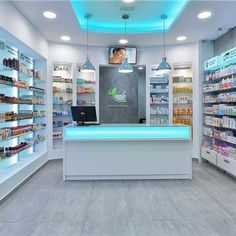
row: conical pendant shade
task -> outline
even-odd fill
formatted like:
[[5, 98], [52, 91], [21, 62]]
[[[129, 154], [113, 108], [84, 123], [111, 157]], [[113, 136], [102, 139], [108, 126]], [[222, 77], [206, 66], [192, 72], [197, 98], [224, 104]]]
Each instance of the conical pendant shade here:
[[171, 67], [167, 61], [166, 59], [165, 52], [165, 29], [166, 31], [165, 25], [165, 21], [167, 18], [167, 16], [166, 15], [162, 15], [161, 18], [163, 21], [163, 41], [164, 57], [163, 55], [162, 60], [160, 64], [159, 63], [158, 71], [160, 71], [162, 73], [167, 73], [171, 71]]
[[84, 63], [81, 69], [82, 72], [94, 72], [95, 71], [95, 67], [94, 66], [89, 59], [88, 55], [85, 63]]
[[85, 14], [85, 17], [87, 21], [87, 54], [86, 61], [83, 65], [81, 69], [81, 71], [86, 72], [93, 72], [95, 71], [95, 67], [94, 66], [91, 62], [89, 58], [88, 51], [88, 41], [89, 43], [88, 35], [89, 37], [88, 32], [88, 22], [92, 15], [90, 13], [86, 13], [88, 14]]
[[132, 67], [129, 63], [127, 58], [125, 58], [124, 62], [120, 65], [119, 70], [120, 73], [129, 73], [133, 72], [133, 68]]
[[163, 57], [161, 62], [158, 67], [158, 71], [161, 71], [163, 73], [167, 73], [171, 71], [171, 67], [166, 60], [166, 57]]

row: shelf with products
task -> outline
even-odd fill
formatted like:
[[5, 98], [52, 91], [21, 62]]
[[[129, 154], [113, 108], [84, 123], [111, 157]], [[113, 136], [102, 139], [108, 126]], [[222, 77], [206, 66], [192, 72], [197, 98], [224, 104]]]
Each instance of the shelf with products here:
[[94, 72], [90, 73], [81, 72], [80, 67], [82, 66], [79, 64], [76, 66], [78, 67], [77, 74], [77, 81], [76, 79], [77, 89], [76, 91], [77, 95], [77, 105], [80, 106], [96, 106], [95, 100], [96, 92], [96, 85], [95, 74]]
[[42, 123], [42, 124], [33, 123], [33, 124], [20, 125], [11, 127], [4, 127], [0, 128], [0, 142], [8, 141], [12, 139], [20, 137], [35, 132], [42, 130], [46, 128], [46, 124]]
[[[234, 48], [205, 62], [205, 79], [202, 90], [204, 95], [203, 100], [203, 115], [204, 119], [203, 134], [203, 139], [201, 151], [201, 156], [205, 159], [222, 169], [236, 176], [236, 103], [236, 48]], [[224, 57], [227, 53], [228, 57]]]
[[[21, 48], [25, 48], [30, 55], [34, 55], [36, 59], [32, 58], [16, 48], [1, 40], [0, 55], [0, 85], [1, 89], [0, 96], [0, 154], [2, 161], [0, 164], [0, 185], [4, 184], [3, 190], [7, 186], [8, 192], [15, 188], [23, 179], [27, 178], [26, 173], [30, 174], [39, 167], [47, 152], [47, 144], [46, 140], [40, 147], [36, 147], [33, 142], [24, 141], [35, 136], [39, 137], [46, 136], [46, 115], [45, 111], [46, 93], [46, 85], [45, 80], [47, 72], [47, 61], [38, 54], [16, 39], [12, 40], [9, 36], [7, 42], [16, 42]], [[20, 172], [18, 178], [13, 181], [9, 179]], [[0, 192], [0, 200], [4, 194]], [[25, 146], [20, 144], [25, 142]], [[29, 163], [33, 163], [32, 167]]]
[[177, 117], [173, 117], [173, 124], [179, 124], [192, 125], [192, 119], [188, 118], [184, 118], [180, 117], [182, 118]]
[[53, 150], [60, 149], [64, 148], [63, 147], [62, 142], [59, 146], [58, 143], [55, 143], [54, 134], [56, 131], [54, 130], [61, 128], [61, 129], [72, 121], [71, 112], [71, 108], [70, 108], [73, 103], [73, 91], [72, 68], [72, 63], [61, 62], [61, 63], [57, 62], [53, 63], [53, 73], [52, 78], [53, 86], [52, 90], [53, 94], [53, 110], [52, 114], [53, 122], [53, 132], [52, 136], [53, 142]]
[[41, 96], [27, 95], [20, 96], [19, 98], [17, 97], [6, 96], [5, 94], [0, 94], [0, 103], [11, 104], [17, 104], [34, 105], [45, 105], [44, 102], [44, 97]]
[[[173, 84], [172, 82], [173, 88], [173, 123], [176, 124], [181, 124], [192, 125], [192, 121], [193, 111], [192, 107], [193, 103], [193, 80], [192, 63], [174, 63], [173, 66], [173, 70], [172, 74], [173, 78]], [[182, 116], [184, 117], [179, 117]]]
[[205, 84], [203, 84], [203, 93], [221, 93], [219, 92], [234, 90], [236, 87], [236, 77], [227, 77], [226, 79], [222, 79], [219, 83]]
[[168, 125], [171, 119], [170, 116], [170, 94], [169, 89], [170, 91], [169, 82], [170, 75], [169, 73], [163, 74], [158, 71], [158, 67], [157, 65], [153, 65], [150, 69], [151, 70], [150, 75], [149, 88], [150, 88], [149, 92], [150, 100], [150, 105], [149, 111], [150, 109], [149, 117], [151, 126], [152, 125]]
[[218, 105], [208, 106], [204, 108], [204, 114], [210, 114], [214, 115], [229, 116], [236, 116], [236, 105], [230, 106], [232, 105], [219, 104]]
[[2, 162], [17, 155], [18, 155], [24, 151], [28, 149], [33, 148], [37, 145], [44, 142], [46, 139], [47, 138], [43, 135], [36, 137], [25, 139], [29, 141], [20, 142], [18, 145], [14, 146], [4, 147], [0, 147], [0, 162]]
[[223, 129], [229, 129], [236, 130], [236, 118], [232, 118], [227, 116], [219, 117], [217, 117], [206, 115], [204, 117], [204, 124], [210, 126], [217, 127]]
[[226, 77], [231, 77], [235, 75], [236, 75], [236, 66], [235, 64], [231, 64], [231, 65], [221, 67], [215, 70], [206, 70], [205, 73], [205, 81], [203, 82], [212, 82], [221, 80], [225, 78]]

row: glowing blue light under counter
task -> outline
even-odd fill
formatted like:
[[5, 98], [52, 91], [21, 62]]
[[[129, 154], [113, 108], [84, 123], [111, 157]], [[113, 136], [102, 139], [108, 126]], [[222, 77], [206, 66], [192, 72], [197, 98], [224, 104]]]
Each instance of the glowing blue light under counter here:
[[188, 126], [106, 126], [100, 125], [102, 126], [69, 126], [64, 128], [64, 137], [65, 141], [68, 140], [146, 140], [164, 139], [169, 140], [179, 140], [177, 139], [184, 140], [182, 139], [191, 140], [191, 128]]

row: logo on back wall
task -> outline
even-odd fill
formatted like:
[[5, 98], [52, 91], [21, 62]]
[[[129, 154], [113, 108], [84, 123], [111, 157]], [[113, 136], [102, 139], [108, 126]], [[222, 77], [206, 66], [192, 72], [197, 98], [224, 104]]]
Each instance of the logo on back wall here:
[[125, 90], [121, 93], [119, 93], [117, 88], [115, 87], [113, 87], [109, 90], [108, 95], [112, 96], [113, 100], [118, 103], [127, 103], [127, 99], [126, 90]]

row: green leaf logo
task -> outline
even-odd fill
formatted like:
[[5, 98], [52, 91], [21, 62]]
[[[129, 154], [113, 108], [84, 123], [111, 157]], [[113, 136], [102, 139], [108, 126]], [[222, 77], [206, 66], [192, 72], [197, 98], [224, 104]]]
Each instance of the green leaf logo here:
[[113, 96], [117, 94], [118, 93], [118, 89], [115, 87], [113, 87], [113, 89], [112, 87], [108, 93], [110, 96]]

